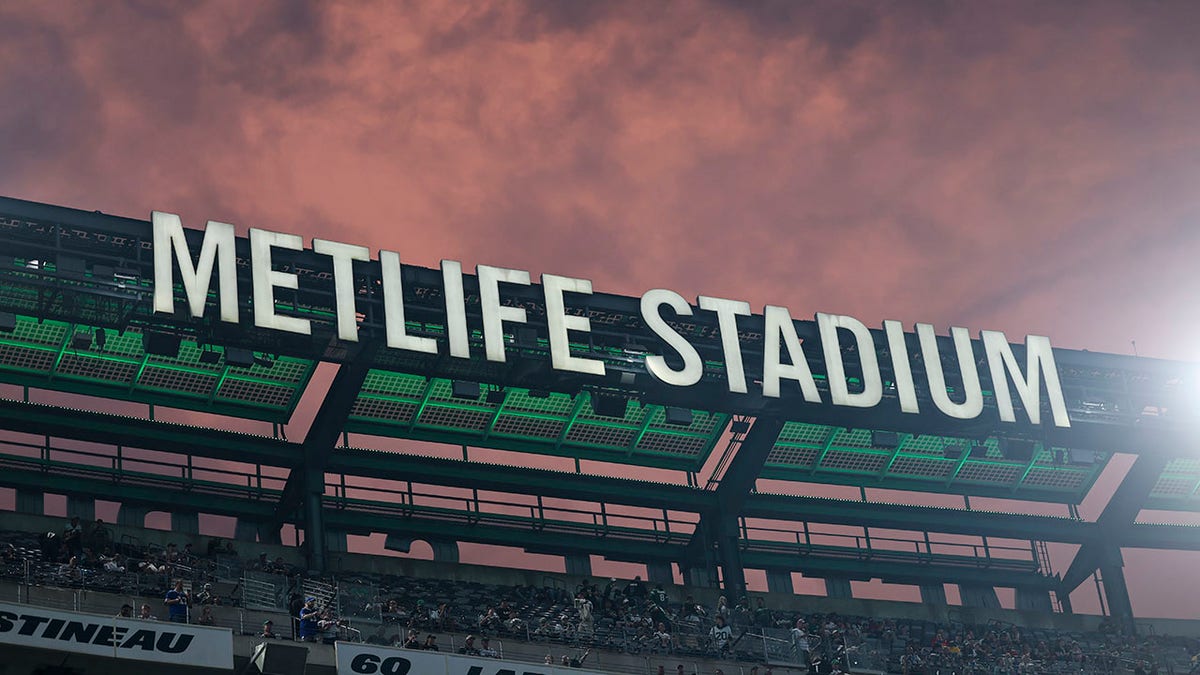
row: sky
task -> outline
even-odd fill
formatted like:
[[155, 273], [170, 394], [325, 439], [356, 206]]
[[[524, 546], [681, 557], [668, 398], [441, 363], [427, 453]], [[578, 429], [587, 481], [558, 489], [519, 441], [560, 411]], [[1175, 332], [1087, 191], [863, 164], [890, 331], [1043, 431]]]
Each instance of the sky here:
[[[396, 250], [407, 263], [435, 267], [442, 258], [592, 279], [597, 291], [635, 295], [654, 287], [789, 307], [798, 318], [820, 311], [848, 314], [876, 327], [885, 319], [1005, 331], [1013, 340], [1030, 333], [1050, 336], [1055, 346], [1198, 362], [1195, 257], [1200, 248], [1200, 121], [1200, 4], [1184, 2], [722, 2], [305, 3], [301, 2], [8, 2], [0, 5], [0, 194], [139, 218], [156, 209], [178, 213], [194, 228], [209, 219]], [[1200, 594], [1181, 602], [1171, 587], [1199, 587], [1194, 557], [1146, 569], [1164, 590], [1133, 593], [1138, 613], [1194, 615]]]

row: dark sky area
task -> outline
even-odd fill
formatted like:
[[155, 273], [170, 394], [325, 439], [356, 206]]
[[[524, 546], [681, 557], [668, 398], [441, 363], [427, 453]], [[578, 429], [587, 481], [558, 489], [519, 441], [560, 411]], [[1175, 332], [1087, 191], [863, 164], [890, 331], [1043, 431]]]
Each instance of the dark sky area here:
[[[651, 287], [786, 306], [799, 318], [821, 311], [848, 314], [876, 327], [885, 319], [1006, 331], [1014, 341], [1029, 333], [1049, 335], [1056, 346], [1122, 353], [1197, 361], [1200, 234], [1200, 4], [1189, 2], [671, 2], [378, 3], [222, 2], [8, 2], [0, 5], [0, 194], [142, 218], [155, 209], [179, 213], [192, 228], [210, 219], [397, 250], [407, 263], [435, 267], [441, 258], [590, 278], [598, 291], [637, 295]], [[1194, 618], [1200, 602], [1200, 557], [1127, 553], [1135, 611]]]

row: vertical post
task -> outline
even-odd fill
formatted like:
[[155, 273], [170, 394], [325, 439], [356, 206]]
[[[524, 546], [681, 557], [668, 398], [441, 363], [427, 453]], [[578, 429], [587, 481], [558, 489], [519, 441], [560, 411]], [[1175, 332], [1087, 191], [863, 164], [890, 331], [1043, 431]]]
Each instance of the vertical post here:
[[320, 572], [324, 572], [326, 565], [326, 545], [323, 521], [322, 502], [324, 487], [323, 473], [305, 467], [305, 480], [306, 488], [304, 497], [305, 505], [305, 540], [308, 556], [308, 562], [310, 569]]

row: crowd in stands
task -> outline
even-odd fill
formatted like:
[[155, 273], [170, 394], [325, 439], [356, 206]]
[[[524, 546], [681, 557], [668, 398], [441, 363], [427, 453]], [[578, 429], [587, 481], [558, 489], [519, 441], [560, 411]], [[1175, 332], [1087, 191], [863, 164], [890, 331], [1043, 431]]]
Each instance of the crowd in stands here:
[[[302, 592], [303, 574], [277, 556], [242, 557], [228, 539], [212, 538], [201, 554], [190, 545], [144, 546], [131, 541], [116, 542], [102, 520], [86, 526], [72, 517], [60, 532], [0, 533], [0, 558], [5, 576], [40, 585], [89, 588], [145, 598], [148, 586], [163, 595], [157, 609], [166, 620], [214, 625], [214, 606], [239, 603], [239, 597], [216, 593], [213, 583], [239, 579], [247, 572], [279, 576], [291, 595], [286, 610], [293, 626], [277, 632], [272, 621], [265, 621], [257, 636], [330, 643], [345, 638], [412, 649], [439, 650], [438, 634], [469, 634], [447, 649], [465, 655], [500, 658], [505, 639], [547, 644], [546, 662], [580, 667], [596, 648], [668, 658], [730, 659], [752, 664], [789, 661], [808, 665], [814, 673], [838, 673], [854, 665], [909, 675], [969, 672], [1008, 673], [1167, 672], [1200, 674], [1200, 641], [1123, 632], [1110, 623], [1091, 633], [1032, 630], [1007, 624], [971, 625], [878, 617], [856, 617], [777, 610], [760, 597], [720, 598], [709, 606], [689, 596], [674, 600], [661, 584], [650, 584], [637, 577], [630, 582], [585, 580], [572, 590], [562, 585], [501, 586], [471, 582], [365, 574], [325, 580], [339, 585], [341, 595], [320, 600]], [[137, 612], [132, 604], [122, 605], [117, 616], [156, 621], [156, 607], [143, 602]], [[347, 610], [350, 587], [368, 590], [368, 600], [339, 617], [338, 609]], [[553, 658], [552, 647], [569, 652]]]

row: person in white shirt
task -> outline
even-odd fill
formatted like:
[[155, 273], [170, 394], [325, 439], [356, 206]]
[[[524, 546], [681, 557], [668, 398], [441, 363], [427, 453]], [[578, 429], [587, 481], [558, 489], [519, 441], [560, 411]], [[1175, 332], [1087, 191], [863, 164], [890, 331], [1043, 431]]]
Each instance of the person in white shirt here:
[[732, 638], [732, 630], [725, 622], [724, 618], [718, 614], [715, 625], [709, 630], [710, 644], [718, 653], [723, 654], [727, 653], [729, 649], [729, 644]]

